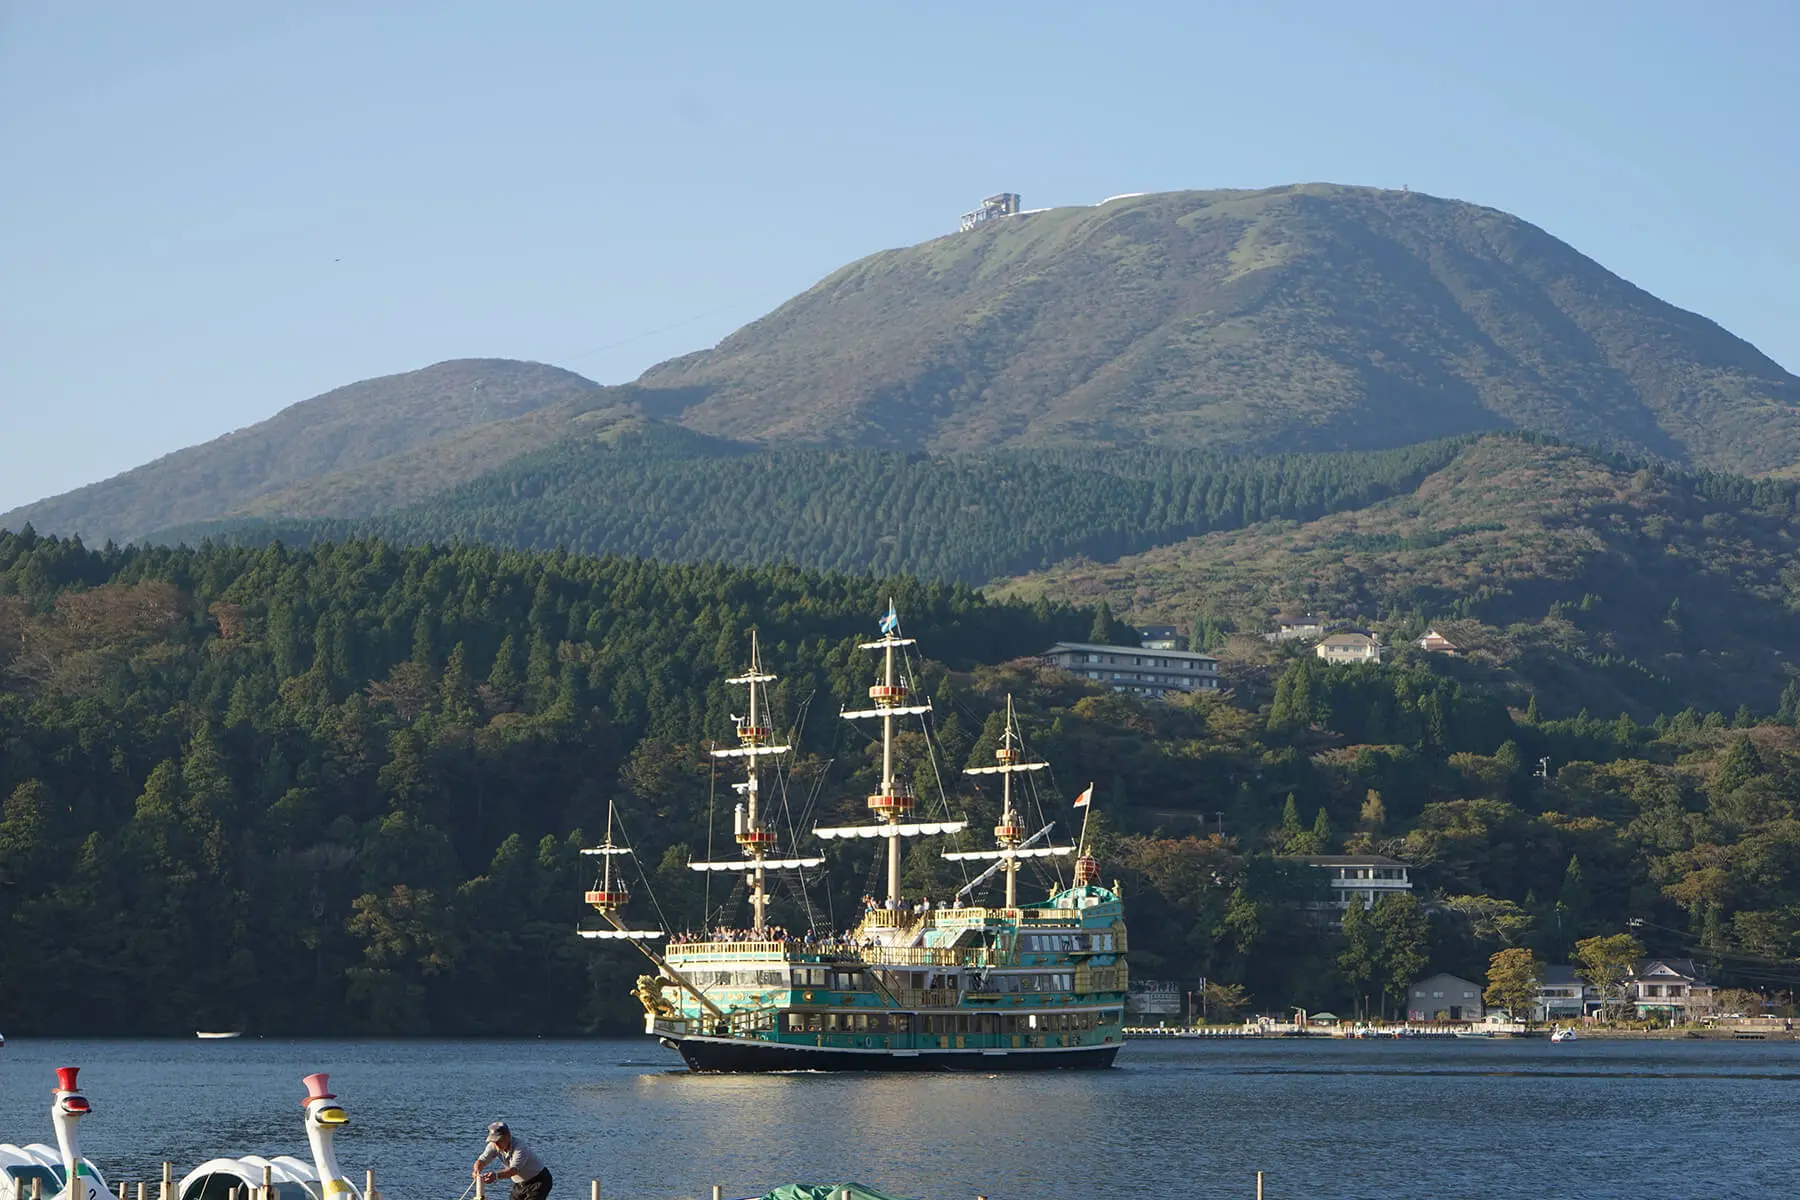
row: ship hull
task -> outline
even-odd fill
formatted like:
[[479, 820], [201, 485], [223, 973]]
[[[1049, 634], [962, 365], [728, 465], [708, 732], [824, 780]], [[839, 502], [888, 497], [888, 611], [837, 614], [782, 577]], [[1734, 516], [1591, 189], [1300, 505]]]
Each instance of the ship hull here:
[[1102, 1069], [1110, 1067], [1122, 1047], [1116, 1044], [1060, 1048], [936, 1050], [901, 1051], [805, 1046], [737, 1038], [689, 1037], [662, 1037], [663, 1045], [678, 1051], [690, 1070], [697, 1072], [855, 1071], [867, 1072], [932, 1072], [961, 1071], [983, 1073], [1069, 1069]]

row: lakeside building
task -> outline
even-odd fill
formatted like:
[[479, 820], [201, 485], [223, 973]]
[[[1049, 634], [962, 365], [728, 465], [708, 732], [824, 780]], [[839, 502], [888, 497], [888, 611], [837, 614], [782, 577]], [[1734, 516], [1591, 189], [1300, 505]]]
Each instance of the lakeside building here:
[[1382, 661], [1383, 648], [1378, 639], [1371, 634], [1361, 631], [1342, 631], [1323, 638], [1313, 649], [1317, 657], [1333, 663], [1378, 663]]
[[1408, 988], [1407, 1019], [1411, 1021], [1479, 1021], [1485, 1014], [1480, 984], [1445, 973], [1439, 973], [1416, 982]]
[[1627, 997], [1640, 1017], [1659, 1016], [1675, 1022], [1687, 1022], [1709, 1013], [1716, 1007], [1716, 988], [1691, 958], [1646, 958], [1634, 969]]
[[1058, 641], [1039, 656], [1045, 663], [1111, 687], [1112, 691], [1159, 698], [1175, 692], [1217, 691], [1220, 687], [1217, 658], [1200, 653], [1143, 646], [1135, 647]]
[[1333, 898], [1324, 905], [1339, 912], [1347, 910], [1354, 901], [1366, 910], [1371, 908], [1382, 895], [1411, 893], [1410, 864], [1387, 856], [1372, 854], [1282, 856], [1291, 861], [1299, 861], [1328, 873]]
[[1572, 965], [1549, 964], [1543, 968], [1537, 1001], [1534, 1007], [1534, 1019], [1547, 1023], [1559, 1021], [1580, 1019], [1599, 1011], [1605, 1003], [1598, 990], [1587, 984], [1579, 977]]

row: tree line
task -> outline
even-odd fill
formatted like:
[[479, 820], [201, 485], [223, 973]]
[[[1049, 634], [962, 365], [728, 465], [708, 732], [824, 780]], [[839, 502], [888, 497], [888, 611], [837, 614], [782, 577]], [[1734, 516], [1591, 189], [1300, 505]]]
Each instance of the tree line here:
[[[751, 626], [779, 680], [771, 700], [801, 752], [773, 792], [783, 832], [855, 819], [880, 767], [868, 736], [836, 713], [864, 702], [874, 665], [858, 647], [892, 598], [923, 651], [916, 682], [933, 703], [937, 756], [906, 732], [910, 781], [923, 796], [948, 783], [950, 810], [991, 827], [999, 797], [958, 779], [962, 766], [991, 763], [1007, 695], [1015, 697], [1030, 749], [1055, 765], [1031, 801], [1048, 821], [1091, 779], [1100, 801], [1090, 834], [1127, 895], [1138, 975], [1206, 979], [1261, 1007], [1388, 1005], [1418, 964], [1476, 977], [1495, 949], [1514, 944], [1565, 962], [1578, 942], [1646, 919], [1662, 953], [1694, 953], [1731, 981], [1775, 987], [1789, 976], [1800, 919], [1800, 762], [1792, 722], [1678, 714], [1660, 722], [1537, 719], [1432, 663], [1362, 668], [1299, 660], [1231, 695], [1145, 703], [1040, 665], [1033, 656], [1053, 640], [1085, 636], [1104, 613], [988, 601], [965, 586], [771, 567], [735, 568], [487, 547], [399, 547], [381, 541], [97, 550], [28, 533], [0, 535], [0, 971], [9, 1027], [27, 1032], [144, 1034], [239, 1026], [270, 1033], [547, 1032], [629, 1028], [637, 961], [575, 938], [594, 843], [613, 801], [642, 868], [633, 918], [674, 930], [743, 919], [741, 883], [686, 871], [688, 857], [729, 855], [730, 779], [713, 773], [705, 748], [728, 734]], [[1327, 885], [1300, 854], [1376, 850], [1416, 864], [1421, 887], [1406, 907], [1336, 931], [1309, 915]], [[791, 929], [848, 922], [882, 869], [871, 847], [832, 843], [821, 875], [779, 894], [772, 918]], [[908, 894], [947, 898], [964, 884], [959, 867], [917, 850], [907, 858]]]

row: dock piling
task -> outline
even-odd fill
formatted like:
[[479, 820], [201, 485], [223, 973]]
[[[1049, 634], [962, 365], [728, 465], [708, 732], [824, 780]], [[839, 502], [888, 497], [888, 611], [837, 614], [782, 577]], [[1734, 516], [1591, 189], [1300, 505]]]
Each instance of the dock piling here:
[[711, 1190], [711, 1200], [722, 1200], [722, 1186], [714, 1183]]
[[1264, 1200], [1264, 1176], [1263, 1172], [1259, 1170], [1256, 1174], [1256, 1196], [1257, 1200]]
[[378, 1200], [379, 1193], [376, 1188], [375, 1173], [372, 1168], [365, 1172], [365, 1186], [363, 1194], [364, 1200]]
[[591, 1180], [591, 1200], [601, 1200], [601, 1187], [598, 1178]]
[[119, 1200], [130, 1200], [129, 1191], [129, 1184], [125, 1182], [121, 1182], [118, 1186], [118, 1190]]
[[162, 1165], [159, 1200], [173, 1200], [173, 1184], [172, 1163], [165, 1161]]
[[31, 1200], [42, 1200], [42, 1179], [34, 1176], [31, 1182]]
[[147, 1200], [147, 1184], [142, 1181], [138, 1181], [136, 1189], [136, 1200]]

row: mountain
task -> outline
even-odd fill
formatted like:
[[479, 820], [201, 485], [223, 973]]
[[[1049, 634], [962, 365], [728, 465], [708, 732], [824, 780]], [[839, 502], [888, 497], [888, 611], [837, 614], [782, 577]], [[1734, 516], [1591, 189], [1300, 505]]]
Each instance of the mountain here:
[[989, 588], [999, 598], [1108, 603], [1138, 620], [1192, 621], [1216, 631], [1270, 629], [1279, 611], [1313, 611], [1349, 621], [1376, 622], [1399, 646], [1437, 622], [1481, 664], [1505, 678], [1554, 694], [1568, 711], [1656, 713], [1688, 707], [1770, 710], [1796, 670], [1789, 662], [1800, 631], [1800, 573], [1792, 566], [1800, 541], [1800, 489], [1788, 483], [1688, 474], [1506, 435], [1478, 439], [1407, 493], [1306, 522], [1276, 521], [1208, 534], [1107, 563], [1070, 561]]
[[[0, 515], [0, 528], [18, 529], [28, 522], [43, 531], [79, 533], [91, 542], [132, 540], [171, 525], [260, 510], [287, 489], [322, 516], [372, 511], [440, 489], [544, 443], [503, 435], [514, 429], [509, 420], [553, 405], [565, 406], [551, 438], [570, 433], [569, 408], [602, 404], [608, 389], [558, 367], [505, 360], [478, 359], [443, 362], [425, 369], [358, 382], [292, 405], [269, 419], [198, 446], [188, 448], [98, 483]], [[487, 431], [473, 441], [457, 436], [477, 427]]]
[[1306, 184], [1258, 191], [1173, 192], [1021, 214], [851, 264], [709, 350], [656, 366], [637, 381], [650, 393], [679, 388], [656, 413], [729, 438], [962, 450], [998, 445], [1174, 444], [1260, 452], [1376, 448], [1510, 426], [1716, 469], [1763, 473], [1800, 463], [1800, 380], [1712, 322], [1657, 300], [1528, 222], [1490, 208], [1403, 191]]
[[594, 435], [659, 421], [712, 437], [785, 450], [805, 445], [964, 454], [998, 448], [1162, 447], [1263, 455], [1394, 448], [1475, 433], [1517, 428], [1695, 467], [1755, 474], [1800, 468], [1800, 380], [1711, 322], [1655, 299], [1529, 223], [1489, 208], [1407, 192], [1306, 184], [1260, 191], [1177, 192], [1025, 213], [851, 264], [709, 350], [662, 363], [628, 386], [605, 387], [544, 364], [470, 359], [352, 385], [288, 408], [275, 418], [87, 488], [0, 515], [0, 525], [123, 540], [225, 518], [355, 518], [417, 506], [506, 468], [492, 484], [512, 489], [525, 456], [562, 453], [573, 462]]

